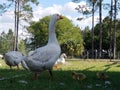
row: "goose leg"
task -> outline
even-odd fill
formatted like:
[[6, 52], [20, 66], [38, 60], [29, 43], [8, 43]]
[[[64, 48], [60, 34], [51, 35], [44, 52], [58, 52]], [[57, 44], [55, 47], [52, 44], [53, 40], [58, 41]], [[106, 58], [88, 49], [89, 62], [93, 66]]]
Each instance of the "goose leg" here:
[[17, 64], [17, 68], [19, 71], [19, 66]]
[[37, 80], [37, 73], [34, 73], [34, 80]]
[[12, 66], [10, 64], [10, 69], [12, 69]]
[[50, 75], [51, 79], [52, 81], [53, 79], [53, 74], [51, 70], [49, 70]]

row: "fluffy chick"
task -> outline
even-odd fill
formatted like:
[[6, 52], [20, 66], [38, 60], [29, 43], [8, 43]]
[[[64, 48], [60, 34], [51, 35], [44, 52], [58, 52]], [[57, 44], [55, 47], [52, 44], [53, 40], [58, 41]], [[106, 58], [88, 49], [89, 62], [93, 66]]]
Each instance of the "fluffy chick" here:
[[82, 81], [83, 80], [86, 78], [86, 75], [82, 73], [80, 73], [72, 72], [72, 77], [73, 79]]
[[105, 80], [109, 78], [108, 74], [107, 76], [103, 71], [101, 71], [96, 74], [99, 79]]

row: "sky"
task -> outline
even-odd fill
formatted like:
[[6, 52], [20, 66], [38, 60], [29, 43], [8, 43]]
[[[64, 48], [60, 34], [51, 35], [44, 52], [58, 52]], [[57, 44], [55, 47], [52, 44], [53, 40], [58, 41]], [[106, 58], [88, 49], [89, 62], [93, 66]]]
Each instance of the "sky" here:
[[[86, 19], [84, 19], [80, 21], [76, 20], [79, 17], [83, 17], [83, 15], [77, 12], [75, 9], [79, 4], [81, 5], [85, 4], [84, 2], [76, 3], [70, 2], [73, 0], [39, 0], [39, 5], [37, 6], [33, 5], [33, 14], [34, 16], [32, 20], [37, 21], [47, 15], [51, 15], [55, 13], [57, 13], [65, 16], [70, 19], [73, 23], [74, 25], [78, 25], [81, 29], [85, 29], [83, 28], [87, 26], [91, 27], [92, 26], [91, 23], [92, 18], [90, 17]], [[14, 29], [14, 13], [13, 9], [9, 9], [9, 10], [0, 16], [0, 34], [3, 31], [7, 32], [9, 29], [10, 27], [13, 31]], [[95, 25], [98, 21], [99, 13], [96, 13], [95, 16]], [[23, 28], [20, 27], [19, 34], [24, 35], [25, 33], [23, 29]], [[107, 14], [108, 16], [108, 12], [107, 11], [103, 11], [103, 15], [102, 18], [104, 18]], [[110, 0], [104, 0], [103, 4], [104, 3], [110, 3]], [[5, 0], [0, 0], [1, 1], [0, 3], [7, 1]], [[22, 21], [21, 23], [23, 23]]]

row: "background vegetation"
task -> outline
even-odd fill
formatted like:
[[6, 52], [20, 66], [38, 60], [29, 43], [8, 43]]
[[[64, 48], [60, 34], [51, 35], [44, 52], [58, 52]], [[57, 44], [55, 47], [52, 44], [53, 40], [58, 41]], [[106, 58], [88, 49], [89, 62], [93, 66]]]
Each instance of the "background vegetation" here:
[[[83, 20], [87, 18], [88, 17], [94, 18], [94, 13], [98, 13], [99, 15], [99, 21], [95, 26], [93, 25], [94, 21], [90, 22], [92, 23], [92, 29], [87, 26], [82, 30], [77, 26], [75, 26], [72, 22], [72, 21], [65, 17], [64, 18], [63, 20], [59, 21], [56, 25], [56, 31], [59, 42], [63, 52], [72, 57], [79, 57], [85, 53], [88, 50], [90, 54], [92, 49], [95, 53], [95, 49], [99, 51], [99, 56], [102, 50], [106, 50], [109, 55], [108, 51], [112, 51], [112, 57], [117, 58], [119, 58], [120, 44], [119, 45], [120, 40], [120, 36], [119, 32], [120, 26], [119, 27], [120, 21], [120, 20], [116, 18], [117, 14], [116, 12], [118, 12], [120, 8], [119, 9], [120, 0], [114, 0], [114, 4], [113, 2], [112, 4], [112, 0], [110, 4], [105, 3], [101, 3], [105, 0], [82, 0], [85, 1], [86, 2], [86, 6], [81, 6], [79, 5], [75, 8], [81, 16], [83, 15], [84, 17], [76, 19], [79, 20]], [[7, 0], [8, 3], [6, 3], [0, 4], [0, 11], [1, 15], [13, 6], [14, 6], [15, 12], [15, 28], [14, 32], [10, 29], [8, 33], [2, 32], [0, 35], [0, 49], [1, 47], [0, 53], [2, 54], [8, 51], [13, 50], [18, 50], [25, 54], [29, 51], [37, 48], [46, 44], [47, 43], [48, 27], [49, 20], [49, 16], [44, 17], [37, 22], [35, 22], [31, 21], [33, 16], [32, 4], [37, 6], [39, 4], [38, 0], [21, 0], [23, 1], [17, 0]], [[29, 28], [24, 25], [22, 26], [27, 29], [28, 33], [32, 35], [29, 40], [23, 40], [21, 39], [17, 42], [19, 25], [23, 23], [20, 22], [26, 22], [30, 24]], [[108, 11], [108, 16], [106, 17], [102, 20], [102, 9], [105, 9], [107, 13]], [[76, 3], [80, 2], [81, 0], [70, 0]], [[116, 57], [115, 56], [116, 54], [118, 56]], [[91, 54], [88, 56], [92, 56]]]

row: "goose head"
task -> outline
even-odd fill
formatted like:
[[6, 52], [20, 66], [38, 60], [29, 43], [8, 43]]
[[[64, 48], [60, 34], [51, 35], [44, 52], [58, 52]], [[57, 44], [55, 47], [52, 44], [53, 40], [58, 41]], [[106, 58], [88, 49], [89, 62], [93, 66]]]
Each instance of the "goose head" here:
[[60, 15], [58, 14], [53, 14], [51, 17], [49, 25], [49, 30], [54, 30], [55, 28], [55, 23], [59, 20], [64, 18]]
[[60, 58], [61, 57], [62, 58], [67, 58], [66, 54], [65, 53], [61, 54]]
[[62, 19], [64, 18], [60, 15], [58, 14], [53, 14], [51, 17], [52, 20], [55, 21]]

